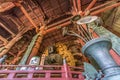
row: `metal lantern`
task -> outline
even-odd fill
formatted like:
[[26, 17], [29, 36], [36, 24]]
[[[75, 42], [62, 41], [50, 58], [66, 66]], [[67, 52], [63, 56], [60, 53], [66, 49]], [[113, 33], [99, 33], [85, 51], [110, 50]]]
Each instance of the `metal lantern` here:
[[98, 64], [102, 70], [102, 71], [104, 74], [105, 75], [103, 79], [101, 80], [120, 80], [120, 68], [117, 64], [113, 59], [110, 54], [109, 51], [111, 49], [112, 45], [111, 41], [109, 40], [111, 39], [103, 38], [99, 38], [91, 40], [84, 45], [82, 49], [82, 51], [86, 56], [94, 58], [94, 59]]

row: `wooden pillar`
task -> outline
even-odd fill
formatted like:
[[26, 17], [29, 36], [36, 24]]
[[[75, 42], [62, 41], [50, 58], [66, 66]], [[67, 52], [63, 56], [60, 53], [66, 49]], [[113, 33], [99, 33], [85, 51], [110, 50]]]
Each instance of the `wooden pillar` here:
[[43, 35], [44, 31], [44, 28], [46, 27], [41, 27], [40, 30], [41, 31], [37, 34], [39, 35], [35, 43], [30, 55], [29, 56], [28, 61], [27, 59], [27, 64], [29, 64], [30, 60], [32, 57], [37, 55], [39, 49], [42, 42], [42, 41], [44, 34]]

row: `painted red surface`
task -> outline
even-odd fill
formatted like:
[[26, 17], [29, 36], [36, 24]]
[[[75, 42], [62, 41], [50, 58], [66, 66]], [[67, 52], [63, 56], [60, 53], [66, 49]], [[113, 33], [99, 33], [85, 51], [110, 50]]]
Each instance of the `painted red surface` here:
[[110, 50], [110, 53], [113, 58], [118, 65], [120, 66], [120, 56], [117, 54], [116, 53], [114, 50]]
[[[35, 68], [35, 66], [31, 66], [25, 65], [24, 67], [28, 67], [32, 67], [32, 69], [26, 70], [0, 70], [0, 80], [84, 80], [84, 75], [83, 77], [82, 72], [75, 71], [75, 69], [83, 70], [83, 68], [77, 67], [72, 67], [68, 66], [65, 64], [62, 66], [50, 66], [52, 65], [44, 66], [40, 66], [38, 67], [42, 69], [38, 70], [34, 70]], [[39, 74], [44, 74], [44, 76], [42, 77], [38, 76], [40, 77], [36, 77], [33, 75], [37, 74], [41, 75]], [[52, 77], [52, 74], [56, 74], [60, 75], [58, 77], [56, 76], [57, 77]], [[9, 67], [19, 67], [17, 66], [19, 65], [11, 65], [13, 66], [9, 66]], [[5, 67], [7, 66], [8, 68], [8, 66], [8, 65], [3, 65], [0, 67]], [[5, 75], [3, 74], [8, 74], [2, 78], [1, 75]], [[21, 74], [21, 77], [16, 76], [18, 75], [20, 76]], [[21, 67], [22, 67], [24, 66], [18, 66]], [[45, 67], [45, 71], [44, 69]], [[24, 76], [26, 77], [23, 77]]]

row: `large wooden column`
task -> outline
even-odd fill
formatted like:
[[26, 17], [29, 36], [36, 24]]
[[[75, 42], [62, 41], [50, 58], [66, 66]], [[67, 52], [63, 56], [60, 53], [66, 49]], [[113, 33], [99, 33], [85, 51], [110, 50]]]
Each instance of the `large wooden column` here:
[[29, 63], [31, 58], [37, 55], [38, 51], [39, 51], [40, 45], [41, 45], [44, 34], [44, 26], [40, 28], [40, 32], [38, 33], [38, 37], [35, 43], [33, 48], [32, 49], [32, 50], [28, 58], [27, 63], [28, 65]]

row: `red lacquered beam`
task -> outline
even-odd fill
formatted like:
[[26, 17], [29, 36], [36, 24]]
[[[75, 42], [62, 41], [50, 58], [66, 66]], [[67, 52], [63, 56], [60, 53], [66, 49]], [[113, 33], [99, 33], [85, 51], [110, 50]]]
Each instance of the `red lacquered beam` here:
[[89, 14], [92, 15], [96, 15], [100, 13], [113, 8], [116, 7], [120, 6], [120, 2], [118, 3], [117, 3], [107, 7], [101, 9], [93, 12]]
[[59, 27], [62, 28], [60, 27], [65, 27], [70, 24], [71, 24], [71, 21], [67, 21], [67, 22], [61, 24], [56, 27], [56, 26], [44, 31], [44, 34], [46, 34], [59, 29]]
[[97, 1], [98, 0], [93, 0], [85, 10], [86, 12], [86, 10], [90, 10], [95, 4]]

